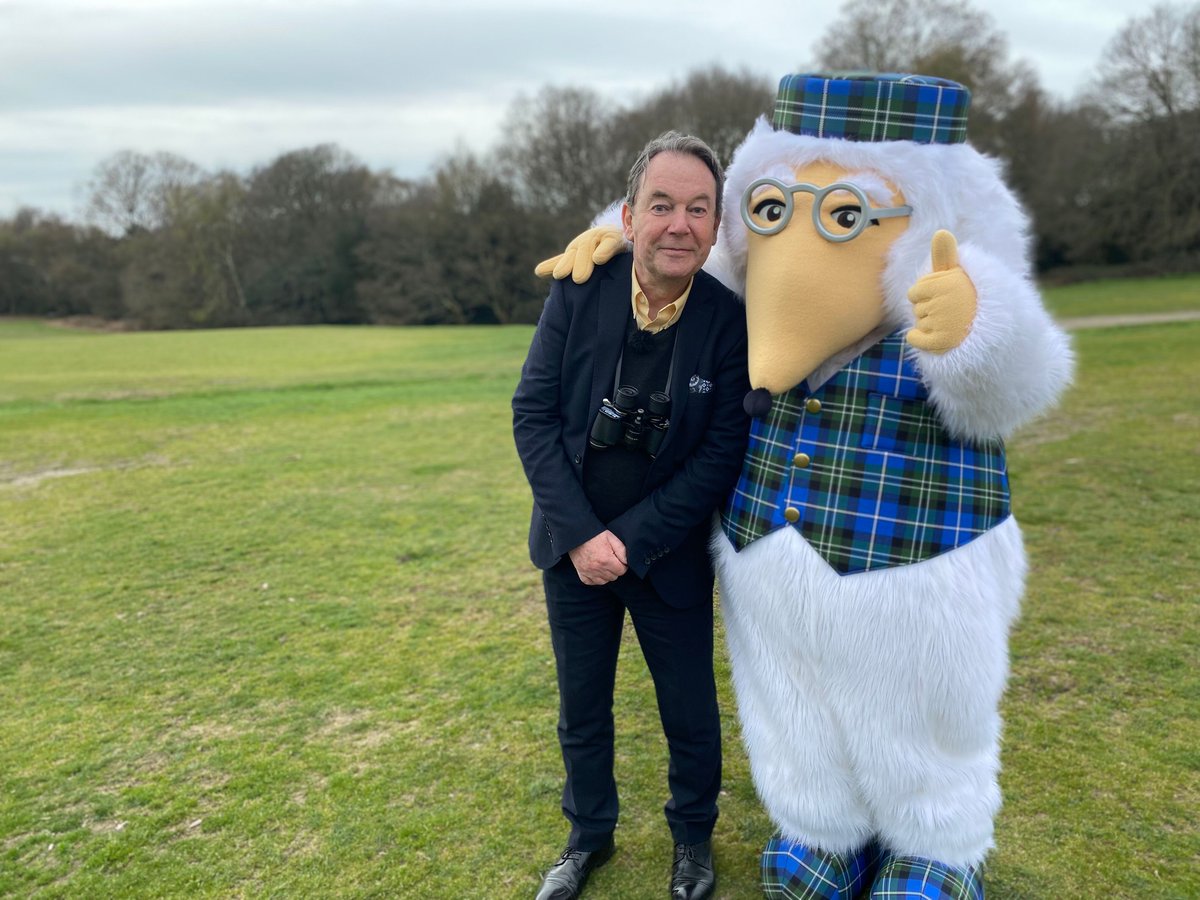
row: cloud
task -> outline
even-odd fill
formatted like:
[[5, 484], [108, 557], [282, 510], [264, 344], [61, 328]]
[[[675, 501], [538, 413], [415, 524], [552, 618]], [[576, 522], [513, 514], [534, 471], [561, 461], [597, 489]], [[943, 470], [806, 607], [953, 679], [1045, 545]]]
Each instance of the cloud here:
[[[618, 103], [630, 104], [713, 62], [773, 79], [802, 65], [838, 11], [837, 4], [798, 4], [791, 0], [763, 0], [751, 8], [737, 0], [694, 0], [685, 6], [616, 0], [590, 6], [565, 6], [558, 0], [438, 0], [437, 6], [424, 0], [214, 0], [0, 0], [0, 216], [8, 214], [18, 200], [68, 211], [71, 186], [82, 182], [99, 161], [119, 149], [175, 152], [207, 168], [245, 169], [270, 162], [279, 153], [319, 143], [336, 143], [374, 168], [388, 168], [405, 177], [420, 177], [440, 157], [462, 145], [480, 153], [493, 146], [512, 100], [550, 85], [591, 88]], [[1141, 6], [1138, 0], [976, 0], [1009, 35], [1012, 56], [1033, 58], [1048, 89], [1065, 96], [1093, 66], [1105, 39]]]
[[[361, 4], [350, 11], [338, 5], [275, 7], [261, 4], [242, 7], [177, 5], [68, 10], [54, 4], [27, 8], [10, 26], [20, 28], [21, 39], [8, 41], [0, 74], [0, 110], [11, 111], [119, 103], [123, 105], [207, 104], [281, 98], [318, 102], [340, 97], [398, 100], [418, 94], [428, 98], [475, 90], [486, 97], [572, 76], [585, 83], [609, 63], [614, 74], [641, 69], [648, 75], [662, 68], [653, 50], [658, 36], [644, 30], [645, 21], [606, 13], [572, 13], [563, 29], [587, 36], [587, 43], [604, 52], [583, 57], [574, 41], [548, 39], [546, 13], [535, 9], [478, 9], [465, 22], [463, 12], [454, 8], [410, 9], [397, 5]], [[702, 31], [699, 24], [678, 28], [677, 36], [687, 43]]]
[[[550, 84], [584, 86], [630, 101], [667, 83], [663, 68], [680, 78], [703, 57], [682, 51], [713, 44], [700, 17], [661, 28], [633, 6], [564, 14], [560, 5], [536, 4], [516, 8], [458, 2], [432, 9], [392, 3], [274, 3], [108, 2], [50, 2], [0, 5], [0, 22], [9, 38], [0, 38], [0, 150], [10, 162], [0, 179], [0, 203], [13, 209], [17, 202], [48, 203], [63, 212], [78, 199], [68, 188], [82, 182], [99, 161], [120, 149], [175, 152], [208, 168], [244, 169], [267, 163], [280, 152], [324, 142], [337, 143], [373, 167], [390, 169], [405, 177], [423, 176], [435, 160], [463, 145], [480, 152], [494, 143], [512, 99]], [[46, 188], [65, 178], [51, 200]]]

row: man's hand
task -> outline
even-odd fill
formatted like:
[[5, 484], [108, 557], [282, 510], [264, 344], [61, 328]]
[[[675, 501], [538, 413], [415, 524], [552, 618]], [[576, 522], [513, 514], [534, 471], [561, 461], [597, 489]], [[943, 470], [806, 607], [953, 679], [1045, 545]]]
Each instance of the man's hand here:
[[600, 585], [610, 583], [627, 572], [627, 562], [625, 546], [612, 532], [605, 530], [583, 544], [569, 551], [569, 556], [582, 583], [586, 585]]
[[591, 276], [595, 266], [604, 264], [626, 249], [625, 236], [620, 229], [609, 226], [600, 226], [586, 230], [572, 240], [563, 253], [539, 263], [535, 270], [537, 277], [551, 276], [557, 280], [563, 280], [569, 273], [576, 284], [585, 283]]
[[905, 335], [909, 344], [921, 350], [936, 353], [944, 353], [957, 347], [966, 339], [974, 320], [977, 307], [977, 293], [973, 283], [959, 264], [957, 243], [950, 231], [938, 230], [933, 237], [931, 244], [932, 271], [918, 280], [907, 294], [916, 314], [916, 326]]

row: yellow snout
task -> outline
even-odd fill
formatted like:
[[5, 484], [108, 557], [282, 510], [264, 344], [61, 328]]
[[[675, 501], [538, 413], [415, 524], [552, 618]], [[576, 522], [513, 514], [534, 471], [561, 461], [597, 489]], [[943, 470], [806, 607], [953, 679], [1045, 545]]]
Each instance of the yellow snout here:
[[[800, 190], [792, 193], [792, 215], [785, 228], [777, 233], [763, 236], [752, 231], [748, 234], [746, 301], [749, 347], [749, 373], [751, 385], [780, 395], [800, 382], [825, 360], [879, 328], [884, 316], [882, 278], [889, 248], [909, 225], [906, 216], [881, 218], [866, 225], [855, 238], [841, 243], [825, 239], [813, 224], [814, 193]], [[900, 191], [874, 173], [868, 177], [820, 160], [795, 169], [795, 182], [820, 188], [838, 182], [873, 184], [868, 201], [873, 208], [902, 207], [905, 201]], [[821, 221], [831, 234], [845, 233], [856, 214], [870, 216], [853, 194], [838, 190], [825, 197], [820, 208]], [[779, 214], [785, 199], [776, 187], [768, 187], [752, 195], [749, 206], [755, 221], [767, 226]], [[880, 196], [881, 184], [891, 197]]]

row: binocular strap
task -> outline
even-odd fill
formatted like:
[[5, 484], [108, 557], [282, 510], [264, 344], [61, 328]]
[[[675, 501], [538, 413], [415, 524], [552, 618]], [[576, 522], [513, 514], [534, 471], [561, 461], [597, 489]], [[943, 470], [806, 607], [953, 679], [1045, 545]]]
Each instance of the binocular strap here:
[[[673, 342], [671, 358], [665, 384], [662, 392], [670, 399], [670, 388], [675, 367], [678, 348], [678, 333], [673, 336]], [[620, 378], [621, 374], [625, 345], [623, 342], [615, 373], [612, 395], [615, 399], [617, 390], [621, 386]]]

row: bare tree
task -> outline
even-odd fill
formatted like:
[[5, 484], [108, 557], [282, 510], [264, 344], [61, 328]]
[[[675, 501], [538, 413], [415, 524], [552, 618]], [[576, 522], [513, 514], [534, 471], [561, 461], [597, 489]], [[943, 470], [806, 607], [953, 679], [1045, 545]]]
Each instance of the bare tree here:
[[614, 126], [614, 148], [626, 170], [646, 142], [665, 130], [672, 129], [696, 135], [709, 144], [724, 165], [728, 165], [735, 148], [741, 144], [758, 116], [771, 114], [774, 102], [775, 83], [744, 70], [733, 74], [718, 65], [690, 72], [683, 81], [653, 94], [644, 102], [620, 114]]
[[1011, 159], [1014, 143], [1007, 121], [1032, 102], [1030, 96], [1040, 91], [1034, 71], [1027, 62], [1010, 60], [1007, 38], [990, 16], [965, 0], [850, 0], [814, 48], [820, 66], [835, 70], [862, 69], [883, 72], [910, 72], [950, 78], [968, 86], [972, 93], [970, 140], [980, 150]]
[[1106, 198], [1110, 214], [1102, 220], [1131, 260], [1200, 258], [1200, 142], [1200, 4], [1184, 5], [1159, 4], [1144, 16], [1131, 19], [1106, 47], [1099, 64], [1091, 101], [1109, 112], [1113, 133], [1110, 166], [1123, 174]]
[[511, 105], [503, 127], [504, 139], [497, 149], [497, 158], [503, 174], [515, 187], [522, 205], [571, 221], [576, 228], [618, 196], [630, 161], [618, 159], [613, 152], [611, 127], [615, 109], [595, 92], [587, 89], [547, 87], [532, 98], [520, 97]]
[[376, 177], [352, 155], [333, 145], [320, 145], [283, 154], [269, 164], [254, 171], [246, 181], [239, 231], [244, 254], [239, 270], [247, 304], [255, 322], [350, 323], [363, 320], [356, 293], [358, 259], [355, 251], [365, 234], [366, 215], [374, 196]]
[[369, 273], [361, 288], [363, 302], [374, 321], [414, 324], [535, 321], [545, 289], [532, 275], [533, 264], [550, 239], [544, 235], [544, 214], [520, 207], [512, 185], [472, 154], [461, 153], [441, 163], [432, 181], [396, 184], [386, 201], [371, 211], [367, 237], [359, 251]]
[[205, 174], [200, 167], [182, 157], [164, 151], [148, 155], [124, 149], [100, 162], [86, 185], [89, 197], [86, 213], [88, 219], [111, 233], [126, 234], [139, 229], [151, 230], [164, 224], [174, 196], [201, 181]]
[[1131, 19], [1104, 49], [1099, 66], [1099, 77], [1094, 93], [1117, 112], [1119, 118], [1129, 121], [1175, 120], [1178, 116], [1200, 109], [1200, 4], [1185, 5], [1159, 4], [1144, 16]]
[[1006, 40], [988, 15], [976, 9], [966, 0], [850, 0], [814, 47], [819, 65], [837, 69], [865, 69], [884, 72], [915, 71], [914, 63], [942, 59], [970, 67], [973, 72], [990, 69], [994, 61], [1006, 53]]

